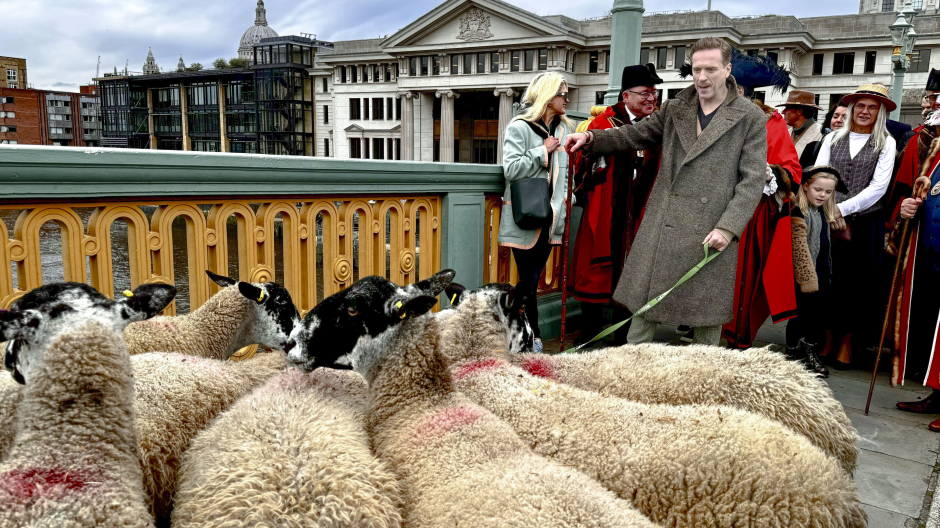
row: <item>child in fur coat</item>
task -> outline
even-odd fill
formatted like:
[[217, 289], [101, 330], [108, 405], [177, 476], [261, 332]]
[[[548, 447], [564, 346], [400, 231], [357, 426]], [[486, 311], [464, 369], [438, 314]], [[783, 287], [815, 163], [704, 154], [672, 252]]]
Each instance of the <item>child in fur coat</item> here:
[[808, 369], [815, 372], [821, 377], [828, 377], [829, 372], [820, 359], [819, 352], [824, 344], [827, 330], [825, 313], [826, 299], [832, 268], [829, 223], [834, 217], [836, 190], [844, 191], [845, 186], [837, 169], [826, 165], [817, 165], [803, 170], [802, 182], [792, 200], [796, 206], [791, 212], [791, 221], [794, 277], [797, 285], [797, 305], [798, 317], [788, 322], [786, 332], [788, 356], [805, 364]]

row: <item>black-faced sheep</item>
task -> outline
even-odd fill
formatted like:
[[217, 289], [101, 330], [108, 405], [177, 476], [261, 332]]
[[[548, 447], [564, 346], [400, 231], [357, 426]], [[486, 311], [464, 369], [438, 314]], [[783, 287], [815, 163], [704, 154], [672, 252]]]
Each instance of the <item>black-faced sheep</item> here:
[[445, 354], [455, 362], [451, 366], [455, 388], [509, 423], [535, 451], [562, 465], [575, 467], [594, 477], [662, 526], [709, 526], [724, 527], [762, 525], [804, 527], [817, 526], [848, 527], [864, 526], [866, 519], [857, 498], [854, 484], [835, 462], [803, 437], [771, 419], [734, 408], [711, 406], [648, 405], [586, 391], [534, 377], [505, 361], [506, 329], [498, 314], [507, 311], [490, 290], [464, 294], [454, 314], [447, 319], [441, 341]]
[[82, 283], [61, 283], [39, 287], [16, 301], [9, 311], [0, 311], [0, 339], [12, 341], [5, 351], [4, 364], [25, 387], [17, 411], [16, 435], [12, 447], [0, 465], [0, 526], [127, 527], [153, 527], [153, 521], [146, 508], [138, 458], [134, 407], [134, 381], [129, 355], [120, 334], [128, 323], [154, 316], [175, 297], [175, 288], [161, 285], [143, 285], [130, 297], [113, 301]]
[[353, 371], [321, 368], [307, 374], [290, 368], [237, 402], [194, 439], [183, 459], [172, 519], [173, 528], [206, 528], [234, 526], [259, 526], [396, 528], [401, 525], [401, 496], [396, 478], [373, 457], [365, 427], [367, 387], [363, 377]]
[[188, 315], [169, 317], [162, 316], [128, 326], [124, 335], [129, 351], [133, 354], [148, 352], [178, 352], [196, 356], [218, 359], [227, 359], [240, 349], [253, 344], [259, 344], [277, 350], [284, 349], [290, 333], [300, 322], [299, 313], [286, 289], [276, 283], [261, 283], [255, 284], [239, 281], [207, 271], [208, 276], [223, 288], [203, 305]]
[[554, 356], [527, 354], [511, 356], [511, 361], [533, 375], [604, 394], [644, 403], [731, 405], [774, 419], [809, 438], [812, 443], [835, 458], [847, 473], [852, 474], [856, 465], [858, 435], [842, 406], [825, 383], [800, 365], [766, 349], [753, 348], [743, 351], [700, 345], [679, 347], [662, 344], [644, 344], [611, 348], [579, 354], [561, 354]]

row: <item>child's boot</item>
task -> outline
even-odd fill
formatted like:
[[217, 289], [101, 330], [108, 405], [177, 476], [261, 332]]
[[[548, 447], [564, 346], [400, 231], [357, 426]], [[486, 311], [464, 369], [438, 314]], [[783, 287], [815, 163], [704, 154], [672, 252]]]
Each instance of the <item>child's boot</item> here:
[[804, 353], [804, 357], [803, 362], [809, 370], [816, 373], [819, 378], [827, 378], [829, 375], [829, 371], [820, 358], [819, 353], [822, 347], [821, 344], [811, 344], [806, 342], [805, 339], [800, 339], [800, 347]]

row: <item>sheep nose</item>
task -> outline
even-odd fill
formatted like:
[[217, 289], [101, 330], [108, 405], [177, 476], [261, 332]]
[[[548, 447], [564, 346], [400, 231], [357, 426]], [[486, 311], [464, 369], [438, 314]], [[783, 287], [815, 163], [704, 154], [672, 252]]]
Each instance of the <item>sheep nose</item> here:
[[284, 351], [289, 353], [296, 345], [296, 341], [292, 338], [287, 341], [287, 342], [284, 348]]

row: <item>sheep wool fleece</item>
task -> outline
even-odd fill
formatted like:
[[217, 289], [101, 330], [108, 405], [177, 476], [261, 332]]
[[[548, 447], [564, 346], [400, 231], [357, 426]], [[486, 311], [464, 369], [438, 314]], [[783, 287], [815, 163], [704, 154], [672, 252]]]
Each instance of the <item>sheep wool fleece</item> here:
[[760, 526], [859, 528], [867, 526], [867, 518], [858, 501], [855, 484], [835, 461], [798, 434], [775, 421], [730, 407], [644, 404], [586, 391], [532, 376], [500, 359], [491, 358], [457, 364], [453, 371], [456, 388], [509, 423], [534, 451], [561, 465], [575, 467], [598, 480], [661, 526], [674, 528]]
[[365, 430], [366, 384], [360, 375], [351, 371], [320, 368], [306, 375], [297, 369], [288, 369], [240, 400], [195, 438], [183, 461], [172, 519], [174, 528], [250, 526], [399, 528], [401, 497], [396, 478], [373, 457]]
[[[0, 461], [4, 460], [4, 456], [12, 446], [15, 433], [16, 421], [16, 410], [22, 397], [22, 385], [16, 382], [8, 372], [0, 372]], [[4, 349], [6, 343], [0, 343], [0, 350]]]
[[558, 465], [534, 454], [507, 424], [454, 390], [445, 360], [440, 351], [440, 330], [434, 317], [424, 316], [407, 320], [376, 338], [368, 346], [385, 352], [374, 372], [365, 367], [366, 380], [370, 380], [370, 412], [368, 420], [374, 451], [400, 478], [405, 501], [405, 524], [414, 527], [572, 527], [651, 527], [655, 525], [594, 480], [576, 470]]
[[0, 466], [0, 526], [11, 527], [153, 527], [153, 521], [146, 509], [140, 467], [136, 455], [135, 416], [133, 404], [134, 382], [129, 356], [120, 335], [104, 324], [91, 322], [57, 337], [45, 350], [43, 360], [24, 392], [17, 414], [17, 435], [12, 448]]
[[742, 351], [702, 345], [679, 347], [653, 343], [641, 345], [628, 345], [580, 354], [564, 354], [553, 356], [526, 354], [514, 356], [511, 360], [531, 374], [585, 389], [644, 403], [679, 404], [707, 404], [735, 406], [776, 420], [807, 437], [812, 443], [837, 460], [850, 476], [856, 467], [858, 434], [841, 405], [824, 382], [801, 366], [770, 350], [754, 348]]

